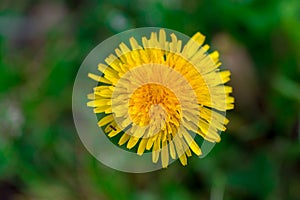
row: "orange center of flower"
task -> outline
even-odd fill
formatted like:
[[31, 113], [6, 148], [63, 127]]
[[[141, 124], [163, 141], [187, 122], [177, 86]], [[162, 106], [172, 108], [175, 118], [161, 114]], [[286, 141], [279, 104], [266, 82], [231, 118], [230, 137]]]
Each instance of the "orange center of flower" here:
[[181, 118], [181, 113], [180, 104], [175, 94], [169, 89], [163, 86], [158, 84], [151, 83], [143, 85], [135, 90], [131, 96], [129, 102], [129, 114], [133, 122], [138, 125], [143, 126], [150, 125], [151, 133], [155, 134], [161, 130], [163, 130], [168, 126], [169, 128], [171, 124], [175, 125], [176, 129], [179, 126]]

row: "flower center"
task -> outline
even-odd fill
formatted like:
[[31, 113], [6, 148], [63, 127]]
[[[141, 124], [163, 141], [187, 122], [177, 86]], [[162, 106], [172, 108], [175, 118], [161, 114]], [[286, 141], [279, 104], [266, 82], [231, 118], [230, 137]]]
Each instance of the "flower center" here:
[[181, 111], [180, 104], [175, 94], [169, 89], [159, 84], [150, 83], [143, 85], [135, 90], [131, 96], [129, 102], [129, 114], [131, 118], [134, 123], [140, 126], [150, 126], [149, 136], [153, 135], [166, 128], [166, 126], [170, 127], [174, 127], [176, 130], [180, 123], [181, 117]]

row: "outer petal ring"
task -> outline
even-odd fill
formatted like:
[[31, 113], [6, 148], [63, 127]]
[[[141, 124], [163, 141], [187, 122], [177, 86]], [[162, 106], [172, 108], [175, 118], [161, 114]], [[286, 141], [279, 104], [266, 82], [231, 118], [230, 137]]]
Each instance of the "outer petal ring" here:
[[[97, 74], [95, 66], [104, 61], [109, 54], [114, 51], [121, 42], [129, 41], [132, 36], [136, 38], [142, 38], [142, 36], [146, 36], [150, 37], [150, 32], [158, 32], [159, 28], [142, 28], [126, 31], [120, 34], [114, 36], [106, 40], [100, 44], [86, 57], [79, 70], [74, 84], [73, 95], [73, 114], [76, 128], [81, 139], [85, 146], [90, 152], [90, 153], [100, 161], [108, 166], [121, 171], [139, 173], [157, 170], [161, 168], [161, 163], [156, 164], [151, 162], [151, 153], [146, 153], [141, 157], [136, 154], [136, 153], [125, 151], [112, 144], [105, 134], [102, 129], [97, 126], [97, 119], [95, 115], [91, 114], [90, 109], [86, 107], [86, 100], [85, 98], [88, 91], [95, 86], [95, 82], [91, 81], [86, 75], [91, 72]], [[201, 157], [205, 157], [213, 147], [215, 143], [209, 142], [205, 140], [201, 145], [202, 153]], [[184, 44], [191, 39], [187, 36], [173, 30], [165, 29], [168, 35], [175, 34]], [[226, 108], [220, 113], [211, 112], [211, 119], [217, 118], [221, 118], [226, 122], [225, 114]], [[212, 104], [217, 104], [214, 106], [226, 107], [225, 95], [224, 97], [224, 105], [217, 105], [219, 101], [213, 99], [215, 95], [211, 95], [211, 100]], [[206, 73], [196, 68], [201, 75]], [[185, 53], [188, 58], [189, 52], [187, 50]], [[208, 88], [210, 93], [215, 93], [209, 88]], [[220, 80], [225, 77], [217, 76]], [[189, 62], [193, 63], [192, 58]]]

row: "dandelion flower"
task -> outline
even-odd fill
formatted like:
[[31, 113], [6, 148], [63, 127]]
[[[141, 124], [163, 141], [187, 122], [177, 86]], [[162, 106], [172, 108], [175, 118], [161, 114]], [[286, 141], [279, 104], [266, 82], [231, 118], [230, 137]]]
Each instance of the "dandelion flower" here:
[[160, 158], [163, 169], [168, 166], [170, 159], [179, 159], [182, 165], [187, 165], [187, 157], [192, 156], [192, 152], [198, 156], [203, 153], [194, 138], [195, 134], [210, 142], [220, 142], [219, 132], [225, 130], [229, 121], [221, 113], [233, 108], [234, 98], [230, 96], [233, 88], [223, 85], [230, 80], [230, 72], [226, 70], [220, 71], [219, 52], [208, 53], [209, 45], [203, 45], [205, 37], [198, 32], [184, 45], [173, 32], [168, 42], [165, 30], [161, 29], [158, 33], [153, 31], [149, 38], [143, 37], [138, 39], [140, 43], [132, 36], [129, 41], [130, 46], [122, 43], [105, 59], [105, 63], [99, 63], [98, 68], [102, 75], [88, 73], [89, 77], [99, 83], [88, 96], [89, 101], [86, 105], [94, 108], [93, 113], [102, 113], [104, 117], [99, 120], [98, 126], [103, 128], [105, 133], [111, 138], [121, 134], [118, 145], [126, 145], [127, 149], [136, 149], [136, 153], [142, 156], [145, 151], [152, 151], [152, 160], [155, 164]]

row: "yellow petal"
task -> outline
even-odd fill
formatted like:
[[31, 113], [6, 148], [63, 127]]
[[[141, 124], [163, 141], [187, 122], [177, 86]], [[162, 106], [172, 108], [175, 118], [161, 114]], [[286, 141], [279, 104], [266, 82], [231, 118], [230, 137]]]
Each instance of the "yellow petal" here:
[[179, 158], [180, 161], [183, 166], [186, 166], [187, 164], [187, 159], [185, 154], [182, 154]]
[[160, 29], [159, 34], [159, 39], [160, 47], [163, 49], [165, 49], [166, 38], [166, 34], [164, 30], [162, 29]]
[[200, 46], [203, 45], [203, 44], [205, 40], [205, 36], [198, 32], [197, 33], [193, 35], [191, 39], [194, 41], [196, 41]]
[[88, 73], [88, 77], [89, 77], [94, 80], [98, 82], [101, 82], [107, 84], [111, 84], [112, 82], [103, 77], [95, 75], [91, 73]]
[[106, 99], [102, 98], [104, 99], [99, 99], [88, 102], [87, 105], [89, 107], [100, 107], [106, 105], [111, 105], [111, 99]]
[[154, 141], [153, 149], [152, 154], [152, 161], [155, 163], [157, 163], [159, 157], [160, 149], [160, 145], [161, 139], [160, 141], [160, 136], [158, 136], [156, 140], [157, 141]]
[[218, 51], [215, 51], [209, 55], [214, 62], [217, 63], [219, 59], [219, 55]]
[[162, 144], [162, 151], [161, 158], [162, 166], [163, 168], [167, 168], [169, 161], [169, 155], [168, 150], [167, 141], [164, 141]]
[[139, 140], [139, 138], [132, 136], [131, 137], [127, 144], [127, 148], [130, 149], [134, 147], [137, 143]]
[[231, 75], [230, 71], [227, 70], [219, 72], [220, 77], [221, 76], [223, 83], [227, 83], [230, 79], [230, 75]]
[[138, 155], [142, 155], [144, 153], [148, 139], [149, 138], [143, 138], [140, 143], [138, 148], [137, 153]]
[[132, 49], [133, 50], [142, 49], [142, 48], [137, 42], [134, 37], [132, 37], [129, 39]]
[[113, 137], [119, 134], [122, 130], [120, 129], [115, 130], [117, 131], [113, 130], [108, 134], [109, 137]]
[[111, 115], [108, 115], [104, 117], [98, 122], [98, 126], [103, 126], [109, 123], [114, 120], [114, 118], [113, 114], [109, 114]]
[[87, 98], [90, 100], [94, 100], [96, 97], [97, 96], [93, 93], [91, 93], [87, 95]]
[[118, 66], [121, 64], [120, 60], [114, 55], [112, 54], [108, 56], [105, 60], [106, 63], [116, 71], [121, 71], [121, 68]]
[[150, 150], [153, 145], [154, 141], [151, 139], [154, 137], [150, 137], [152, 138], [149, 138], [146, 145], [146, 149], [149, 150]]
[[125, 133], [124, 133], [120, 139], [118, 143], [120, 146], [121, 146], [127, 142], [129, 140], [130, 136], [131, 135], [129, 135]]
[[191, 136], [186, 130], [187, 129], [183, 128], [181, 129], [184, 137], [188, 145], [196, 155], [200, 156], [202, 153], [200, 148]]
[[188, 58], [192, 57], [197, 51], [199, 47], [203, 44], [205, 37], [201, 34], [199, 32], [195, 34], [188, 42], [185, 46], [182, 52], [182, 54]]
[[174, 137], [173, 140], [173, 141], [175, 145], [175, 147], [178, 157], [182, 156], [184, 153], [184, 152], [180, 139], [178, 137]]
[[170, 139], [169, 144], [171, 158], [176, 159], [176, 154], [174, 144]]

